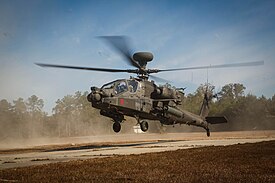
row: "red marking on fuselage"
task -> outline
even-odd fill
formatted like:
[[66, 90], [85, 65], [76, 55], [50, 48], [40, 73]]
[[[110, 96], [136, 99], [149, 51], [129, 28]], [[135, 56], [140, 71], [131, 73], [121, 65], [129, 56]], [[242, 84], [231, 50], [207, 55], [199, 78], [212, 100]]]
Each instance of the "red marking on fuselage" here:
[[120, 99], [120, 105], [124, 105], [124, 99], [122, 99], [124, 98]]

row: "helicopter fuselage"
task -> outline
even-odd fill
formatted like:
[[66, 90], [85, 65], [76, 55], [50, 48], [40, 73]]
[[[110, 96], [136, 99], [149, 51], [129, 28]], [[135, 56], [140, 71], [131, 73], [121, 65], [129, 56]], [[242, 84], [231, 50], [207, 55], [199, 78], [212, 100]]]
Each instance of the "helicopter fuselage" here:
[[[194, 114], [177, 107], [182, 104], [184, 96], [182, 89], [177, 89], [165, 86], [158, 86], [152, 81], [136, 79], [135, 77], [130, 79], [124, 79], [118, 80], [105, 84], [101, 88], [91, 87], [91, 92], [87, 97], [94, 108], [100, 109], [100, 114], [107, 117], [112, 118], [115, 123], [121, 123], [124, 119], [124, 115], [136, 118], [138, 123], [146, 123], [144, 120], [158, 120], [161, 124], [168, 125], [173, 125], [178, 123], [192, 125], [202, 127], [208, 131], [208, 124], [204, 117]], [[148, 129], [148, 123], [147, 128], [143, 130], [141, 124], [141, 128], [143, 131]]]

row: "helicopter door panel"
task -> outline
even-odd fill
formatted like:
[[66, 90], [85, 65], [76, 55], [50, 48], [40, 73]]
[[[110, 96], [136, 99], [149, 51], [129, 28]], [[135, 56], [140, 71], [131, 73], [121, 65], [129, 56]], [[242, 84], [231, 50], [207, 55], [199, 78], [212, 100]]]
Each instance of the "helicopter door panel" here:
[[137, 111], [141, 111], [142, 106], [141, 105], [141, 100], [137, 99], [135, 102], [135, 106]]
[[152, 106], [152, 102], [150, 100], [146, 99], [141, 99], [137, 101], [136, 104], [136, 110], [137, 110], [149, 113], [151, 110]]

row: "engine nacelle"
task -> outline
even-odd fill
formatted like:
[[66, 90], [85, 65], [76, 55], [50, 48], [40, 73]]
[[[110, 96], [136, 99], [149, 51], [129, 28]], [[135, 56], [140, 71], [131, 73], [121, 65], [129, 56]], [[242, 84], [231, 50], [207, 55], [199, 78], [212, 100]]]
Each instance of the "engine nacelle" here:
[[152, 97], [158, 99], [173, 99], [181, 101], [183, 99], [184, 95], [183, 93], [175, 89], [174, 89], [167, 87], [157, 87], [154, 92], [153, 91]]

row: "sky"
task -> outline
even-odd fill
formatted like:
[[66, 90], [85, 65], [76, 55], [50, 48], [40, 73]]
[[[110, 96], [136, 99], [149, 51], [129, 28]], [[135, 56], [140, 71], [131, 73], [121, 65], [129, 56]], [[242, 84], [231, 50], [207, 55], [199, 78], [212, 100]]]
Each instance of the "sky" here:
[[242, 83], [246, 88], [246, 93], [251, 93], [258, 96], [272, 97], [275, 93], [275, 0], [227, 0], [219, 1], [197, 0], [193, 1], [181, 0], [114, 0], [87, 1], [55, 0], [0, 0], [0, 99], [6, 99], [11, 102], [20, 97], [26, 99], [34, 94], [43, 99], [45, 104], [44, 110], [50, 113], [57, 100], [69, 94], [73, 94], [77, 91], [89, 91], [91, 86], [100, 86], [107, 82], [121, 78], [130, 78], [130, 74], [95, 72], [39, 67], [33, 63], [61, 64], [94, 67], [102, 67], [122, 69], [131, 68], [119, 54], [113, 50], [96, 36], [104, 36], [125, 35], [131, 38], [132, 51], [148, 51], [153, 53], [155, 59], [146, 67], [163, 69], [235, 63], [265, 60], [264, 66], [220, 69], [204, 70], [182, 71], [161, 73], [154, 75], [170, 81], [175, 87], [187, 87], [186, 93], [193, 93], [199, 85], [206, 82], [207, 75], [210, 83], [216, 86], [217, 91], [226, 84], [233, 83]]

